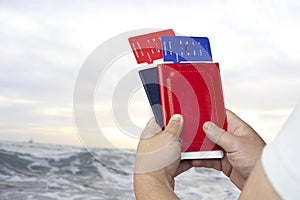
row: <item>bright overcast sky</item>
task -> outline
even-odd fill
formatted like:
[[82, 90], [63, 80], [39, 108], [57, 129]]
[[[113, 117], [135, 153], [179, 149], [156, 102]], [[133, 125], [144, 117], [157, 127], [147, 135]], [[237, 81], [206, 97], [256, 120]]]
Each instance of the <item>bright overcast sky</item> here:
[[[0, 140], [12, 140], [27, 141], [32, 138], [37, 142], [65, 144], [80, 144], [73, 116], [73, 92], [77, 76], [82, 65], [92, 51], [108, 39], [123, 32], [135, 29], [148, 28], [173, 29], [177, 32], [185, 35], [209, 37], [214, 61], [220, 63], [226, 107], [234, 111], [257, 130], [268, 142], [274, 137], [299, 99], [300, 77], [300, 39], [300, 3], [296, 0], [220, 0], [160, 1], [156, 0], [146, 1], [135, 0], [125, 1], [103, 1], [55, 0], [33, 1], [0, 0]], [[142, 128], [150, 117], [150, 106], [141, 90], [134, 94], [128, 108], [133, 121]], [[133, 147], [137, 139], [131, 139], [119, 133], [108, 111], [107, 118], [98, 120], [109, 121], [103, 128], [117, 146]], [[125, 61], [115, 67], [127, 66], [122, 70], [133, 68], [134, 56], [129, 54], [128, 65]], [[98, 112], [109, 110], [109, 103], [95, 106]], [[121, 70], [115, 70], [115, 82], [122, 76]], [[107, 89], [113, 90], [110, 84]]]

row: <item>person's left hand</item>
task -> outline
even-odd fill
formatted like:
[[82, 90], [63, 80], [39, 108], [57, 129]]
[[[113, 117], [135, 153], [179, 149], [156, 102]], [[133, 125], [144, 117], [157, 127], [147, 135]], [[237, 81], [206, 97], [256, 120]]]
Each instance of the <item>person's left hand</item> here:
[[180, 137], [183, 126], [183, 119], [181, 115], [176, 114], [171, 118], [167, 127], [162, 131], [158, 124], [155, 121], [155, 119], [151, 119], [148, 123], [142, 134], [137, 150], [134, 177], [134, 186], [136, 197], [139, 199], [173, 199], [177, 197], [173, 191], [174, 189], [174, 177], [192, 167], [190, 161], [180, 161], [181, 153], [181, 144]]

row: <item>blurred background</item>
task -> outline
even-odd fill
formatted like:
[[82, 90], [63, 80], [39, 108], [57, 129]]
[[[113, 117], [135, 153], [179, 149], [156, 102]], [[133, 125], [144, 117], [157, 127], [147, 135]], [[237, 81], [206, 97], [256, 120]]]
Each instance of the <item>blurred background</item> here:
[[[220, 63], [221, 75], [226, 108], [231, 109], [247, 122], [269, 143], [273, 140], [299, 99], [300, 75], [299, 37], [300, 33], [300, 1], [294, 0], [191, 0], [187, 1], [153, 0], [149, 1], [131, 0], [124, 1], [118, 0], [105, 1], [101, 0], [42, 0], [0, 0], [0, 200], [12, 199], [16, 200], [31, 199], [45, 200], [62, 199], [72, 200], [89, 199], [134, 199], [133, 186], [133, 170], [135, 159], [134, 153], [140, 132], [152, 115], [150, 107], [140, 82], [136, 81], [137, 88], [129, 93], [129, 99], [124, 98], [127, 94], [121, 92], [115, 103], [120, 108], [113, 112], [112, 99], [117, 86], [125, 76], [145, 65], [137, 65], [133, 53], [121, 55], [113, 60], [98, 81], [94, 95], [93, 115], [101, 131], [97, 130], [79, 132], [75, 119], [73, 104], [75, 87], [84, 64], [95, 49], [116, 36], [125, 32], [146, 28], [167, 29], [172, 28], [175, 32], [188, 36], [204, 36], [210, 38], [213, 60]], [[223, 173], [213, 170], [201, 168], [193, 168], [177, 177], [175, 189], [180, 199], [237, 199], [240, 192]], [[113, 149], [107, 149], [107, 144], [97, 137], [92, 131], [103, 134]], [[129, 117], [116, 121], [116, 115], [127, 113]], [[104, 54], [95, 59], [103, 59], [108, 55]], [[108, 49], [108, 53], [114, 52], [114, 48]]]
[[[230, 0], [222, 1], [218, 0], [164, 1], [153, 0], [149, 1], [130, 0], [126, 1], [117, 0], [107, 1], [54, 0], [34, 1], [0, 0], [0, 141], [29, 141], [67, 145], [82, 145], [73, 118], [73, 92], [77, 76], [84, 62], [93, 50], [110, 38], [121, 33], [135, 29], [148, 28], [172, 29], [182, 34], [190, 36], [205, 36], [210, 38], [213, 60], [220, 63], [226, 107], [235, 112], [253, 127], [268, 142], [272, 141], [299, 99], [300, 77], [299, 37], [300, 33], [300, 25], [299, 0], [248, 0], [244, 1]], [[110, 92], [114, 90], [114, 84], [105, 85], [105, 79], [101, 87], [106, 87], [107, 93], [95, 92], [95, 113], [107, 113], [106, 118], [98, 119], [106, 122], [101, 127], [111, 142], [118, 148], [136, 148], [137, 139], [123, 134], [116, 125], [111, 114], [111, 102], [99, 103], [96, 98], [104, 95], [109, 98]], [[133, 93], [128, 105], [128, 111], [134, 123], [142, 129], [151, 116], [151, 110], [142, 88]], [[116, 84], [127, 70], [138, 66], [135, 62], [133, 53], [112, 64], [112, 76], [103, 78]]]

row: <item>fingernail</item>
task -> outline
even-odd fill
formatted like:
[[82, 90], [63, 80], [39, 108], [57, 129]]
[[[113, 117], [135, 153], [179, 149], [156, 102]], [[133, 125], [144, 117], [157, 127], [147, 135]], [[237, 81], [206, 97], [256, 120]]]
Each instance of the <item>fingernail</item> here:
[[182, 115], [178, 114], [174, 114], [171, 118], [171, 120], [178, 121], [182, 121]]
[[203, 126], [205, 130], [205, 132], [206, 130], [209, 134], [211, 130], [215, 125], [215, 124], [211, 122], [207, 122], [203, 124], [205, 125]]

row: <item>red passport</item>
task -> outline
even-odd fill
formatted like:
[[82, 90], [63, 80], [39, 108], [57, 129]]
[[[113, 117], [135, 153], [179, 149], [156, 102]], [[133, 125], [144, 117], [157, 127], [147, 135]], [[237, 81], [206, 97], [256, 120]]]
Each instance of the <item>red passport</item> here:
[[158, 65], [158, 75], [160, 87], [162, 110], [162, 115], [164, 126], [165, 127], [173, 114], [182, 114], [184, 118], [184, 128], [181, 136], [182, 142], [182, 152], [207, 151], [221, 150], [221, 148], [210, 141], [205, 135], [202, 128], [203, 124], [207, 121], [211, 121], [220, 127], [227, 129], [227, 125], [220, 74], [219, 65], [218, 63], [165, 63]]

